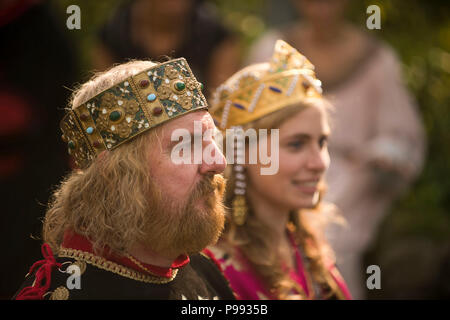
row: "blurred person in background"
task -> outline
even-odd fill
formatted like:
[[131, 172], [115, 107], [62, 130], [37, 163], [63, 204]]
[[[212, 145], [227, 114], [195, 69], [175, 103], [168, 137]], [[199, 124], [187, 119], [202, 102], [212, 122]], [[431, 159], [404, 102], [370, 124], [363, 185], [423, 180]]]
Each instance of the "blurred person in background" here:
[[71, 86], [78, 78], [76, 58], [73, 53], [74, 49], [70, 44], [64, 32], [66, 27], [65, 22], [58, 19], [47, 1], [25, 1], [0, 1], [0, 34], [3, 44], [0, 54], [0, 159], [1, 198], [0, 237], [2, 255], [0, 273], [0, 299], [10, 299], [27, 272], [27, 268], [40, 254], [40, 243], [31, 237], [39, 235], [40, 218], [44, 215], [46, 204], [52, 188], [68, 168], [64, 146], [58, 142], [60, 135], [57, 124], [63, 115], [62, 109], [70, 93], [64, 86]]
[[184, 57], [189, 61], [193, 71], [208, 90], [212, 90], [238, 69], [240, 62], [240, 52], [238, 40], [234, 35], [221, 24], [213, 9], [202, 0], [135, 0], [123, 2], [100, 30], [98, 43], [94, 51], [93, 63], [95, 68], [102, 70], [108, 68], [114, 63], [124, 62], [128, 59], [151, 59], [156, 62], [166, 56], [175, 57]]
[[330, 141], [330, 154], [332, 161], [327, 178], [329, 187], [326, 199], [338, 206], [347, 222], [345, 228], [334, 225], [327, 230], [327, 235], [336, 253], [338, 265], [355, 298], [366, 298], [365, 281], [366, 271], [362, 264], [363, 254], [374, 239], [378, 226], [388, 212], [393, 201], [401, 195], [419, 174], [423, 165], [426, 144], [422, 122], [416, 106], [402, 81], [399, 59], [390, 47], [346, 21], [344, 14], [348, 0], [291, 0], [301, 18], [292, 23], [269, 31], [252, 46], [248, 59], [251, 63], [263, 61], [270, 56], [273, 45], [278, 38], [286, 40], [310, 58], [323, 85], [326, 96], [336, 108], [332, 123], [333, 135]]
[[[266, 144], [278, 171], [265, 174], [261, 172], [266, 168], [260, 156], [256, 164], [248, 161], [235, 163], [228, 167], [225, 203], [227, 208], [231, 208], [228, 216], [226, 231], [217, 245], [209, 248], [220, 263], [232, 287], [240, 299], [350, 299], [350, 294], [335, 265], [334, 255], [323, 234], [324, 225], [332, 220], [330, 206], [322, 203], [325, 184], [324, 176], [330, 161], [327, 146], [327, 141], [330, 131], [328, 120], [328, 104], [321, 95], [320, 81], [316, 79], [311, 63], [296, 50], [280, 39], [276, 44], [273, 55], [269, 62], [251, 65], [239, 71], [218, 88], [211, 105], [211, 113], [221, 129], [233, 128], [238, 136], [235, 153], [238, 158], [242, 156], [249, 160], [250, 155]], [[268, 129], [267, 139], [259, 132], [259, 145], [245, 145], [245, 135], [252, 129]], [[230, 139], [227, 132], [226, 150], [228, 156]], [[279, 129], [279, 135], [273, 132], [269, 129]]]

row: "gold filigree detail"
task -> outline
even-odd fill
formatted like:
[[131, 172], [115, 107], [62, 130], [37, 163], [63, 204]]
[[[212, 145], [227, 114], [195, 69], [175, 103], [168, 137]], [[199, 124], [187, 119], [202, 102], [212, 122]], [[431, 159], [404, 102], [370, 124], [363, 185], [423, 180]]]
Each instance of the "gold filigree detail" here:
[[122, 138], [124, 138], [128, 137], [131, 133], [132, 129], [130, 125], [129, 126], [127, 122], [123, 122], [116, 126], [117, 127], [117, 131], [118, 135]]
[[[118, 135], [124, 139], [130, 136], [135, 121], [134, 117], [139, 110], [139, 105], [137, 101], [133, 100], [129, 100], [122, 97], [117, 97], [110, 93], [106, 93], [102, 98], [102, 102], [108, 104], [110, 109], [106, 107], [99, 110], [99, 115], [96, 121], [97, 128], [101, 131], [109, 131]], [[116, 120], [111, 120], [110, 116], [112, 112], [120, 112], [120, 118]]]
[[77, 166], [81, 166], [84, 163], [91, 160], [93, 156], [86, 140], [82, 132], [82, 129], [78, 123], [72, 111], [70, 111], [65, 117], [61, 123], [61, 129], [65, 138], [68, 143], [68, 153], [74, 157], [75, 162]]
[[172, 92], [169, 86], [165, 85], [160, 85], [160, 86], [157, 90], [157, 92], [159, 99], [163, 99], [161, 100], [167, 99], [169, 98]]
[[68, 300], [69, 296], [69, 290], [63, 286], [59, 286], [61, 287], [56, 288], [51, 294], [49, 299], [52, 300]]
[[179, 103], [183, 109], [188, 110], [192, 108], [192, 97], [185, 95], [184, 95], [179, 99]]
[[108, 129], [109, 123], [108, 118], [104, 116], [103, 110], [105, 110], [105, 113], [107, 113], [107, 109], [103, 109], [99, 111], [99, 116], [96, 120], [96, 126], [99, 131], [107, 131]]
[[133, 100], [125, 100], [123, 104], [123, 107], [128, 115], [135, 115], [139, 110], [139, 105], [137, 101]]
[[198, 89], [199, 85], [199, 83], [190, 78], [188, 78], [186, 79], [185, 80], [186, 87], [190, 90], [193, 90]]
[[72, 249], [61, 247], [58, 253], [59, 257], [65, 257], [72, 258], [83, 261], [92, 265], [96, 267], [119, 275], [131, 279], [147, 283], [161, 284], [165, 284], [170, 282], [174, 280], [179, 270], [175, 268], [171, 278], [167, 278], [143, 274], [127, 267], [123, 266], [99, 256], [86, 252], [80, 250]]
[[169, 65], [165, 69], [165, 75], [170, 79], [174, 79], [178, 77], [178, 73], [179, 73], [174, 67]]
[[101, 105], [110, 109], [114, 108], [117, 104], [116, 101], [117, 99], [115, 95], [109, 92], [106, 92], [102, 97]]

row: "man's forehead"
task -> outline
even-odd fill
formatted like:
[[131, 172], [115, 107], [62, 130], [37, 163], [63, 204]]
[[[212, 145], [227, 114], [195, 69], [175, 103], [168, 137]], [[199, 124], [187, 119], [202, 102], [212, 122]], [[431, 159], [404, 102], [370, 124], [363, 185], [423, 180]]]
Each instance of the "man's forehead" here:
[[168, 122], [163, 126], [164, 136], [170, 136], [173, 130], [180, 129], [186, 129], [190, 132], [194, 132], [194, 123], [198, 128], [200, 123], [203, 132], [208, 129], [214, 129], [215, 127], [214, 123], [210, 114], [207, 111], [203, 110], [201, 111], [197, 111], [189, 113], [178, 118]]

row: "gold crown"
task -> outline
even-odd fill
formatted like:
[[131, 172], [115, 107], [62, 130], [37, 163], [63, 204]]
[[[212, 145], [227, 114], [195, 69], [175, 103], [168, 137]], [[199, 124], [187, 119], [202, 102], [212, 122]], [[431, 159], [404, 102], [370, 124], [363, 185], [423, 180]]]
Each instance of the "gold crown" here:
[[132, 139], [138, 135], [158, 125], [192, 111], [208, 108], [207, 103], [202, 93], [203, 85], [197, 81], [185, 59], [179, 58], [154, 66], [128, 78], [95, 96], [85, 103], [67, 112], [60, 124], [63, 133], [62, 138], [67, 144], [69, 153], [74, 157], [75, 163], [78, 167], [86, 167], [102, 150], [111, 150]]
[[217, 125], [222, 129], [245, 124], [287, 106], [303, 100], [308, 97], [321, 97], [322, 92], [321, 83], [315, 76], [314, 67], [308, 59], [284, 41], [277, 40], [270, 63], [253, 64], [237, 72], [223, 84], [216, 89], [211, 104], [210, 111]]

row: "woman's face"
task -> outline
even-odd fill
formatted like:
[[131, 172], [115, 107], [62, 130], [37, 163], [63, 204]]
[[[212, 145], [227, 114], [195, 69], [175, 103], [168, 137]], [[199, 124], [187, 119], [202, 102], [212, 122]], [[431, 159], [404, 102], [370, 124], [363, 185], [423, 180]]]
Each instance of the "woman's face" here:
[[[330, 131], [326, 112], [321, 106], [310, 106], [296, 114], [281, 124], [279, 131], [279, 171], [273, 175], [260, 175], [261, 164], [247, 165], [248, 189], [249, 196], [254, 196], [265, 201], [269, 201], [273, 206], [290, 210], [305, 208], [310, 208], [316, 205], [319, 197], [319, 187], [324, 177], [325, 172], [329, 165], [330, 159], [327, 146], [327, 142]], [[268, 149], [271, 150], [270, 139], [268, 139]]]

